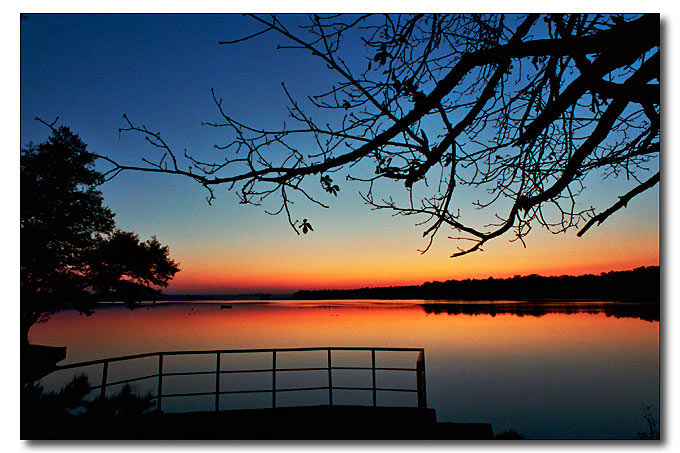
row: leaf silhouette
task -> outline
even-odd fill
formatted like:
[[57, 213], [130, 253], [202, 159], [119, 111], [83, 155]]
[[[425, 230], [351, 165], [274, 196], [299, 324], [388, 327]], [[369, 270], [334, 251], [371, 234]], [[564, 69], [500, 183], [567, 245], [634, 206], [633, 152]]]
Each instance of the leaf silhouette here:
[[314, 231], [310, 223], [309, 223], [307, 219], [303, 219], [301, 227], [302, 227], [303, 234], [307, 234], [309, 230], [310, 231]]
[[323, 189], [337, 197], [337, 194], [340, 189], [340, 188], [337, 184], [335, 185], [332, 184], [333, 180], [327, 175], [323, 176], [321, 176], [320, 181], [321, 184]]

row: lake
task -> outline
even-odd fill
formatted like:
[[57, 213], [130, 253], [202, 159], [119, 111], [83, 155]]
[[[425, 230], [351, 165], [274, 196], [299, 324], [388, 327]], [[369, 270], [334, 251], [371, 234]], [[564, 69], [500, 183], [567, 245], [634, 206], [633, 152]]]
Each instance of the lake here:
[[[61, 364], [155, 351], [347, 346], [425, 348], [428, 407], [436, 409], [438, 421], [492, 423], [495, 434], [511, 429], [528, 438], [637, 438], [639, 432], [648, 430], [641, 405], [648, 405], [654, 418], [659, 421], [659, 316], [636, 315], [634, 310], [619, 310], [612, 303], [566, 303], [550, 305], [548, 309], [513, 301], [443, 304], [421, 301], [380, 301], [363, 301], [181, 302], [148, 304], [132, 311], [115, 304], [102, 305], [89, 317], [70, 310], [57, 313], [47, 322], [33, 327], [30, 334], [31, 343], [67, 347], [67, 357]], [[223, 395], [220, 408], [265, 407], [271, 401], [265, 394]], [[164, 411], [210, 410], [210, 399], [198, 397], [163, 401]], [[183, 390], [215, 387], [214, 375], [195, 376], [192, 381], [168, 378], [163, 387]], [[154, 372], [154, 359], [139, 359], [132, 370], [110, 366], [108, 382], [137, 373]], [[184, 359], [184, 363], [166, 363], [167, 369], [215, 370], [214, 357]], [[293, 367], [303, 364], [325, 366], [325, 353], [312, 352], [279, 359]], [[221, 369], [265, 366], [272, 354], [238, 358], [232, 363], [225, 358]], [[370, 404], [370, 392], [347, 391], [334, 393], [334, 404]], [[286, 395], [279, 404], [327, 404], [327, 390], [302, 396]], [[334, 370], [333, 385], [361, 385], [367, 377], [360, 372]], [[370, 353], [334, 352], [334, 364], [370, 364]], [[377, 363], [393, 367], [416, 361], [414, 357], [392, 357], [392, 353], [378, 353]], [[41, 380], [47, 390], [59, 388], [73, 372], [61, 371]], [[258, 386], [260, 378], [226, 375], [224, 385]], [[378, 405], [411, 405], [410, 395], [381, 395]], [[315, 385], [328, 377], [324, 373], [304, 377], [304, 384]], [[405, 373], [390, 385], [411, 385], [414, 377]], [[88, 370], [94, 385], [101, 376], [101, 365]], [[154, 391], [154, 381], [138, 384], [139, 391]]]

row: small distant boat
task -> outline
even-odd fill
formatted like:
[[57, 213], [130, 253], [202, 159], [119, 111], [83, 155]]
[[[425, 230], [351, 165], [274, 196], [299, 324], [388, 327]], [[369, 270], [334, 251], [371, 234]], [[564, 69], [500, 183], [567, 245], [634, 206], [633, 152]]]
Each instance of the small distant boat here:
[[221, 304], [220, 308], [223, 309], [228, 309], [232, 308], [232, 305], [230, 304]]

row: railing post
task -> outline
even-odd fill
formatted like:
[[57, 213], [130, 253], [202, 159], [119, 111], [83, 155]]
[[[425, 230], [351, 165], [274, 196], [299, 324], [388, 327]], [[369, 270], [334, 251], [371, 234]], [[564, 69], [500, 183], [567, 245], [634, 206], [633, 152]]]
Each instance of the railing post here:
[[331, 349], [329, 348], [327, 352], [327, 357], [328, 357], [327, 361], [328, 365], [328, 378], [329, 398], [329, 405], [333, 406], [332, 385], [332, 372]]
[[216, 393], [215, 410], [217, 413], [220, 409], [219, 410], [220, 396], [220, 377], [221, 365], [220, 361], [221, 355], [218, 351], [216, 354]]
[[158, 410], [162, 412], [162, 380], [163, 358], [163, 354], [161, 353], [159, 354], [158, 371], [158, 387], [157, 394]]
[[276, 409], [276, 350], [273, 350], [272, 375], [272, 407]]
[[423, 409], [427, 409], [427, 402], [426, 387], [427, 389], [426, 380], [426, 373], [425, 356], [425, 352], [423, 348], [421, 351], [422, 357], [421, 361], [422, 381], [422, 387]]
[[103, 365], [102, 383], [100, 391], [100, 398], [103, 399], [105, 398], [106, 385], [108, 370], [108, 361], [105, 361]]
[[375, 349], [372, 349], [371, 354], [372, 352], [372, 386], [373, 406], [377, 406], [376, 384], [376, 364]]
[[416, 382], [417, 390], [418, 408], [424, 408], [423, 387], [422, 370], [422, 366], [423, 352], [421, 351], [417, 359], [416, 366]]

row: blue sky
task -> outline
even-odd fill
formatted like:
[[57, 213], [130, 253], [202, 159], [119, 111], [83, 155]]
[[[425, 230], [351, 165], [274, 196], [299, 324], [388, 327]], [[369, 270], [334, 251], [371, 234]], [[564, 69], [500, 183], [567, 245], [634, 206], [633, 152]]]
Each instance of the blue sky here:
[[[159, 133], [178, 151], [185, 149], [201, 156], [220, 156], [212, 145], [226, 143], [223, 131], [201, 126], [201, 122], [220, 120], [209, 93], [213, 87], [231, 114], [246, 123], [276, 127], [286, 118], [286, 104], [281, 82], [297, 97], [322, 91], [330, 83], [328, 70], [301, 52], [276, 50], [276, 41], [268, 35], [230, 47], [217, 42], [241, 37], [261, 28], [241, 15], [102, 15], [32, 15], [21, 23], [21, 143], [44, 141], [49, 131], [34, 119], [36, 115], [50, 122], [57, 116], [87, 143], [90, 150], [129, 163], [139, 163], [139, 156], [154, 152], [137, 136], [117, 133], [125, 124], [122, 115]], [[188, 280], [202, 273], [234, 274], [246, 266], [254, 279], [258, 268], [267, 273], [272, 259], [288, 270], [276, 281], [289, 280], [291, 285], [308, 286], [315, 271], [325, 266], [329, 272], [328, 286], [353, 286], [365, 280], [348, 275], [354, 259], [371, 264], [375, 268], [386, 268], [398, 261], [402, 270], [393, 276], [394, 284], [439, 279], [512, 273], [513, 269], [499, 270], [499, 260], [517, 260], [519, 272], [555, 273], [555, 260], [563, 259], [565, 272], [576, 272], [583, 267], [579, 259], [595, 251], [605, 257], [591, 268], [626, 267], [631, 263], [619, 258], [622, 246], [633, 255], [645, 249], [641, 264], [650, 264], [648, 257], [658, 255], [658, 190], [653, 190], [631, 203], [630, 207], [577, 241], [574, 230], [558, 237], [536, 230], [527, 242], [529, 251], [503, 237], [489, 245], [484, 255], [453, 260], [449, 259], [456, 246], [442, 234], [429, 253], [423, 257], [416, 250], [426, 245], [414, 218], [392, 217], [390, 213], [371, 211], [357, 195], [362, 186], [342, 183], [339, 198], [321, 192], [321, 198], [333, 207], [328, 211], [304, 202], [295, 203], [295, 218], [309, 218], [315, 229], [314, 236], [297, 237], [283, 216], [270, 217], [259, 207], [238, 205], [236, 195], [219, 186], [216, 190], [217, 199], [208, 207], [202, 187], [180, 177], [125, 173], [102, 186], [106, 204], [116, 212], [118, 227], [138, 232], [144, 239], [156, 234], [183, 266], [175, 291], [187, 290]], [[623, 180], [598, 190], [599, 181], [592, 181], [593, 190], [581, 202], [603, 208], [616, 201], [617, 191], [632, 184]], [[209, 290], [250, 291], [253, 286], [239, 287], [232, 278], [221, 286], [213, 281]], [[620, 245], [608, 261], [606, 246], [615, 236]], [[460, 202], [464, 209], [472, 198], [462, 193]], [[390, 284], [388, 274], [376, 279], [377, 284]], [[262, 289], [278, 289], [280, 285], [264, 285]]]

